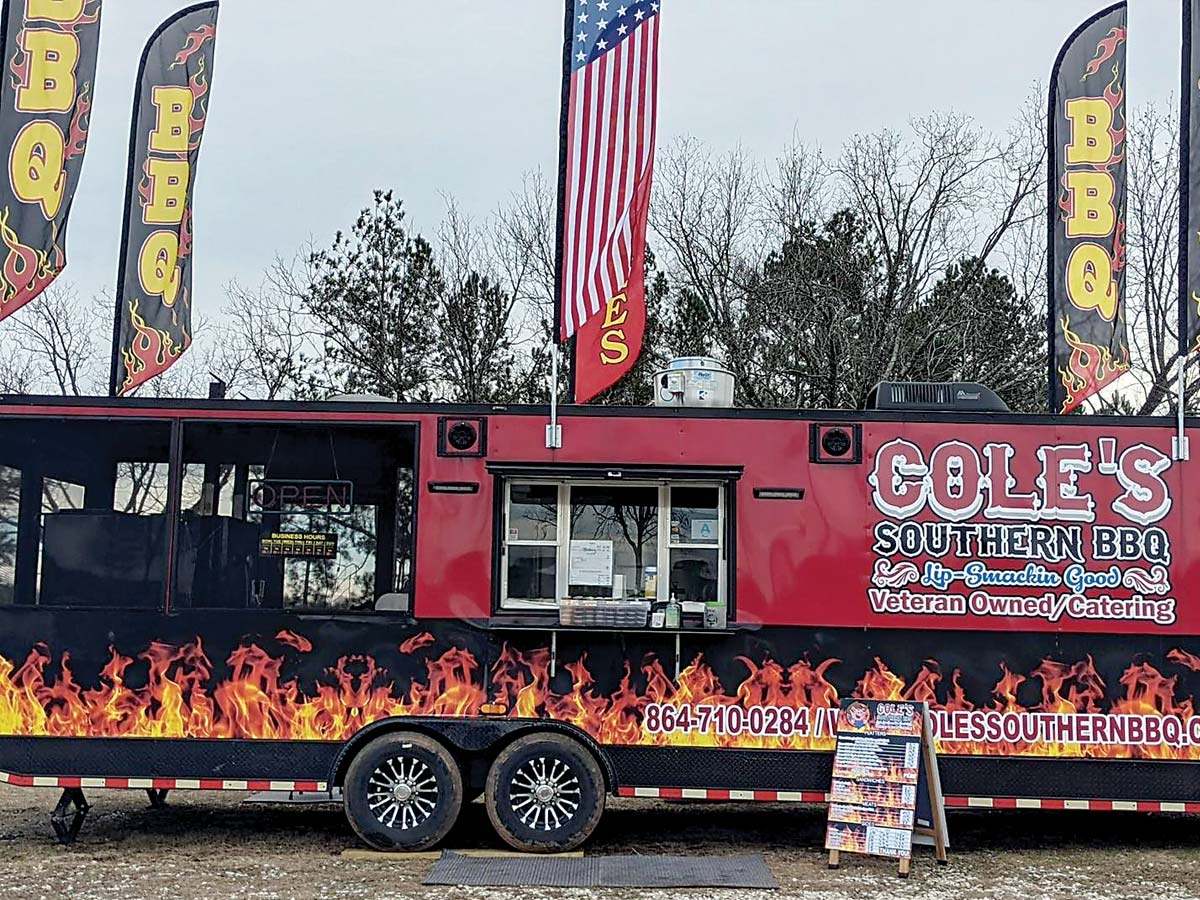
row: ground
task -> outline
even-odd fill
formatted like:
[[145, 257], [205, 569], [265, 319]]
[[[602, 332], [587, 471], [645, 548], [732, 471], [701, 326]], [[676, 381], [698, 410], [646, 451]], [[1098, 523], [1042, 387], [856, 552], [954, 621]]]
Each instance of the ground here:
[[[822, 850], [823, 813], [814, 807], [614, 801], [587, 850], [594, 853], [763, 853], [783, 888], [777, 892], [680, 892], [474, 889], [423, 887], [420, 882], [432, 864], [428, 859], [378, 862], [341, 859], [341, 850], [360, 846], [337, 808], [242, 805], [242, 795], [193, 792], [173, 793], [165, 809], [151, 809], [143, 792], [91, 792], [92, 811], [76, 844], [65, 848], [54, 844], [47, 816], [59, 792], [0, 787], [0, 898], [96, 900], [192, 900], [196, 898], [253, 898], [257, 900], [324, 900], [386, 897], [401, 900], [671, 900], [674, 896], [748, 900], [772, 898], [835, 900], [920, 897], [930, 900], [987, 900], [1200, 898], [1200, 818], [1113, 813], [1013, 812], [950, 813], [952, 848], [949, 866], [937, 867], [926, 849], [918, 852], [911, 879], [899, 882], [887, 861], [850, 857], [839, 871], [827, 871]], [[467, 809], [447, 845], [451, 847], [500, 847], [478, 802]]]

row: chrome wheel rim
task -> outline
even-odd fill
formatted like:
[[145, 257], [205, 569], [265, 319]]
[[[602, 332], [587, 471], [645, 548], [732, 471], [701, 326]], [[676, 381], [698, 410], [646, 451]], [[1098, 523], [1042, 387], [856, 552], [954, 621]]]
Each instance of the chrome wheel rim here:
[[379, 764], [370, 777], [367, 787], [367, 797], [369, 808], [380, 823], [386, 827], [405, 831], [417, 828], [429, 820], [437, 808], [439, 793], [437, 779], [432, 769], [424, 761], [412, 756], [400, 756], [388, 759]]
[[571, 767], [557, 758], [537, 757], [528, 761], [518, 768], [510, 781], [510, 800], [513, 812], [524, 825], [534, 830], [553, 831], [570, 824], [578, 815], [582, 796], [580, 781]]

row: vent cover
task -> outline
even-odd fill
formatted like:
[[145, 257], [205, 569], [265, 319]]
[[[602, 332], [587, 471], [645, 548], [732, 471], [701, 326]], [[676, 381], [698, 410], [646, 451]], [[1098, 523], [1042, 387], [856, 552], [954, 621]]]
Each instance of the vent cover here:
[[903, 383], [881, 382], [869, 393], [866, 408], [880, 410], [911, 410], [977, 412], [1008, 412], [1008, 407], [992, 390], [979, 384], [962, 382], [919, 382]]

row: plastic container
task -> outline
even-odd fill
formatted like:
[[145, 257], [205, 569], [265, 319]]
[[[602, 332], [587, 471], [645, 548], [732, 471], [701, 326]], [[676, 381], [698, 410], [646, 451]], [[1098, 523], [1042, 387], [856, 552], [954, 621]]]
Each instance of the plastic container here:
[[559, 606], [559, 621], [561, 625], [571, 627], [608, 628], [645, 628], [648, 622], [651, 605], [649, 601], [641, 600], [619, 600], [609, 599], [568, 597], [561, 600]]

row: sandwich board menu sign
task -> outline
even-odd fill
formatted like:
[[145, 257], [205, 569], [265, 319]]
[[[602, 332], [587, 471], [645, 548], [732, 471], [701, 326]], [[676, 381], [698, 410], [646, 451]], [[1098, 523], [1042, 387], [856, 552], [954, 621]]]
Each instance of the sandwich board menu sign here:
[[910, 866], [914, 833], [932, 838], [938, 862], [945, 862], [947, 842], [944, 807], [927, 704], [911, 701], [851, 699], [842, 700], [838, 722], [826, 841], [830, 867], [837, 868], [842, 851], [899, 859], [899, 874], [906, 877]]

